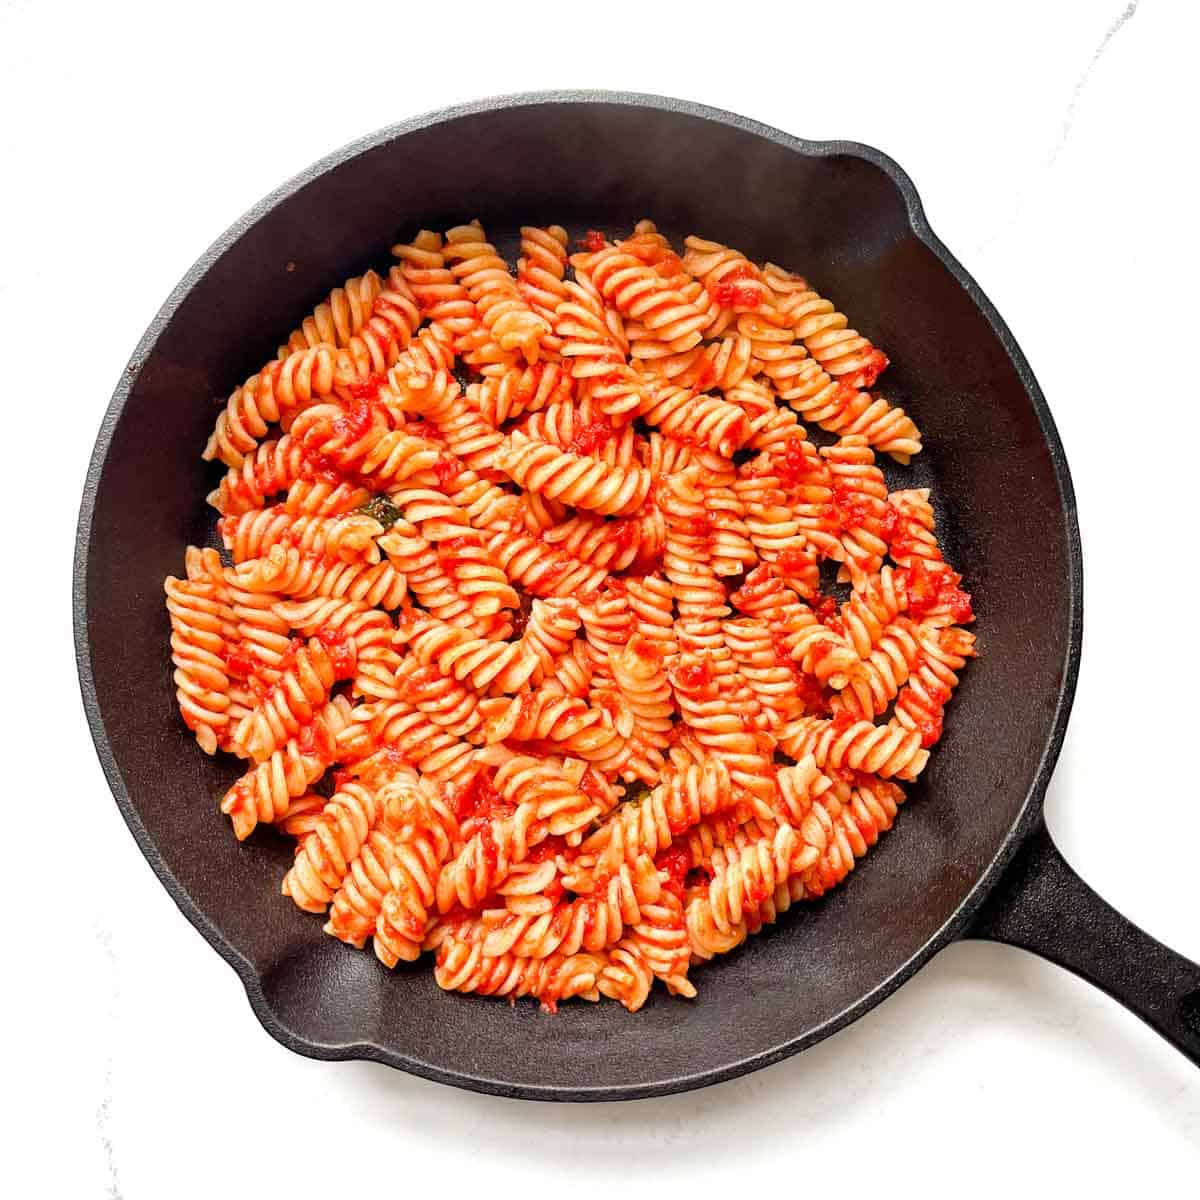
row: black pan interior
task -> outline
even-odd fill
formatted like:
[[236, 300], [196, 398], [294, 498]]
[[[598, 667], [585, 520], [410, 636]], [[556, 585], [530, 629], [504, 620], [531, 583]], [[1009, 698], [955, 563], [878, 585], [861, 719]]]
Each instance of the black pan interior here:
[[[807, 1045], [873, 1004], [950, 935], [978, 884], [1041, 799], [1070, 667], [1078, 596], [1065, 472], [1032, 376], [987, 304], [927, 230], [911, 185], [887, 158], [858, 146], [803, 143], [739, 119], [671, 101], [573, 95], [486, 103], [378, 135], [333, 157], [269, 199], [211, 250], [170, 300], [122, 379], [104, 428], [84, 502], [77, 584], [81, 672], [98, 745], [126, 819], [183, 910], [241, 973], [258, 1013], [271, 1032], [305, 1054], [370, 1057], [461, 1085], [517, 1095], [580, 1099], [656, 1094], [727, 1077]], [[838, 891], [696, 974], [701, 996], [691, 1004], [658, 995], [633, 1018], [615, 1005], [567, 1004], [559, 1014], [438, 992], [427, 963], [392, 973], [328, 937], [278, 891], [290, 850], [267, 832], [236, 845], [216, 804], [237, 769], [201, 755], [174, 713], [161, 579], [181, 570], [184, 545], [212, 536], [212, 515], [202, 500], [218, 472], [198, 458], [222, 396], [270, 357], [281, 336], [335, 284], [369, 265], [383, 266], [395, 238], [479, 216], [503, 244], [522, 222], [622, 231], [647, 214], [675, 239], [693, 231], [803, 272], [893, 359], [881, 389], [919, 420], [927, 448], [912, 470], [888, 470], [892, 484], [932, 485], [949, 552], [975, 597], [982, 657], [968, 668], [941, 743], [894, 830]]]

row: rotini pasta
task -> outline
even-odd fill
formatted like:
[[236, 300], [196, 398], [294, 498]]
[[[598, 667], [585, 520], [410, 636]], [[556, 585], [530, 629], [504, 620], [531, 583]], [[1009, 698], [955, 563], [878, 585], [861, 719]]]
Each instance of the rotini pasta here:
[[910, 416], [874, 391], [888, 358], [803, 278], [713, 240], [688, 236], [680, 252], [646, 219], [626, 235], [587, 231], [576, 245], [561, 226], [523, 226], [514, 270], [475, 220], [397, 244], [387, 272], [367, 271], [335, 288], [283, 340], [274, 359], [229, 395], [203, 454], [224, 464], [209, 493], [221, 550], [188, 548], [185, 577], [165, 580], [174, 685], [182, 719], [203, 750], [247, 759], [219, 803], [240, 841], [264, 823], [297, 840], [281, 889], [302, 910], [325, 914], [325, 932], [393, 967], [431, 952], [440, 987], [482, 995], [536, 998], [548, 1011], [570, 998], [615, 1000], [633, 1013], [664, 992], [695, 997], [690, 967], [734, 948], [791, 907], [837, 886], [891, 823], [945, 727], [948, 702], [976, 648], [970, 597], [944, 556], [928, 488], [892, 488], [876, 454], [907, 464], [922, 438]]

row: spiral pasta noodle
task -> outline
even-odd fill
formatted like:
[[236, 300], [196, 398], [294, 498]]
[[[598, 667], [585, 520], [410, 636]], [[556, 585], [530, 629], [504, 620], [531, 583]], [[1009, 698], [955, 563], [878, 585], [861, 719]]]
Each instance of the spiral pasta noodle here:
[[478, 222], [455, 227], [447, 232], [444, 254], [456, 279], [462, 282], [479, 311], [482, 322], [503, 351], [520, 351], [529, 363], [537, 362], [540, 351], [540, 340], [550, 332], [548, 323], [540, 317], [522, 295], [503, 260], [499, 258]]
[[293, 864], [283, 881], [282, 890], [300, 908], [314, 912], [324, 912], [375, 823], [379, 810], [377, 798], [372, 791], [356, 783], [346, 783], [327, 803], [313, 831], [303, 839]]
[[260, 762], [269, 756], [289, 737], [297, 734], [302, 726], [312, 721], [319, 706], [326, 703], [335, 680], [353, 675], [356, 657], [353, 642], [329, 639], [315, 635], [296, 651], [293, 662], [258, 704], [241, 721], [233, 733], [231, 743], [235, 751]]
[[396, 830], [392, 840], [387, 890], [381, 896], [375, 918], [373, 945], [376, 956], [386, 966], [393, 967], [400, 961], [414, 961], [419, 955], [429, 923], [429, 911], [435, 902], [437, 878], [461, 833], [458, 818], [445, 799], [423, 781], [414, 789], [406, 780], [399, 785], [389, 784], [388, 807], [395, 810], [392, 823]]
[[233, 392], [218, 419], [203, 455], [206, 460], [218, 459], [233, 469], [241, 466], [246, 454], [255, 450], [273, 423], [286, 419], [299, 407], [312, 401], [332, 395], [335, 383], [335, 353], [331, 347], [321, 345], [311, 348], [297, 350], [274, 360]]
[[305, 795], [336, 757], [336, 737], [349, 721], [351, 707], [346, 697], [336, 697], [307, 725], [263, 761], [254, 766], [228, 790], [221, 802], [221, 811], [229, 816], [236, 838], [244, 841], [259, 823], [275, 823], [294, 815], [292, 802]]
[[887, 357], [848, 325], [847, 318], [809, 287], [804, 279], [768, 263], [761, 277], [775, 296], [774, 308], [803, 341], [810, 354], [834, 377], [844, 377], [853, 387], [870, 388], [888, 364]]
[[222, 465], [208, 487], [218, 537], [164, 582], [176, 703], [203, 752], [241, 759], [219, 802], [241, 842], [265, 824], [297, 843], [281, 889], [303, 911], [323, 914], [324, 932], [392, 967], [431, 952], [439, 986], [482, 996], [531, 997], [549, 1011], [568, 999], [614, 1000], [629, 1011], [698, 992], [692, 969], [841, 883], [890, 826], [935, 743], [954, 732], [950, 702], [976, 652], [971, 598], [945, 556], [929, 488], [907, 488], [892, 474], [922, 449], [913, 418], [875, 389], [888, 357], [805, 278], [698, 235], [678, 247], [649, 219], [621, 233], [524, 224], [511, 267], [476, 220], [396, 243], [390, 266], [345, 279], [281, 339], [275, 358], [228, 394], [202, 455]]
[[510, 953], [522, 958], [544, 959], [554, 954], [597, 953], [619, 942], [628, 929], [642, 919], [642, 905], [656, 902], [661, 894], [661, 880], [652, 860], [643, 856], [632, 866], [622, 863], [609, 878], [588, 894], [556, 907], [543, 896], [532, 898], [510, 897], [506, 908], [485, 911], [478, 921], [484, 957], [499, 957]]
[[588, 455], [564, 451], [515, 431], [495, 456], [496, 465], [519, 485], [539, 494], [604, 515], [629, 515], [640, 509], [648, 494], [651, 481], [650, 473], [638, 467], [612, 466]]
[[586, 273], [605, 300], [625, 317], [636, 321], [645, 328], [648, 338], [675, 352], [688, 349], [700, 342], [700, 332], [709, 323], [707, 314], [689, 301], [654, 268], [630, 251], [633, 247], [626, 242], [615, 246], [605, 246], [595, 252], [573, 256], [572, 261], [578, 271]]

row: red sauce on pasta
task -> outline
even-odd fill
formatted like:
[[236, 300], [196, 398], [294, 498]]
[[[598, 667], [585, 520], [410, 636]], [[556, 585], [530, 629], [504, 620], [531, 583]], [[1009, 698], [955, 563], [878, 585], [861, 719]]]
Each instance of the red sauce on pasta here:
[[456, 817], [461, 824], [488, 817], [496, 806], [503, 803], [503, 797], [495, 790], [490, 773], [485, 770], [477, 772], [465, 786], [457, 790], [452, 800], [452, 806]]
[[433, 466], [434, 473], [441, 488], [445, 490], [451, 487], [457, 480], [460, 472], [461, 464], [457, 458], [451, 455], [443, 454], [438, 457]]
[[254, 675], [261, 664], [261, 662], [241, 647], [226, 647], [222, 657], [228, 674], [239, 679], [246, 679]]
[[617, 433], [607, 418], [599, 418], [578, 428], [566, 448], [570, 452], [581, 455], [591, 455], [606, 445]]
[[633, 654], [648, 664], [656, 664], [661, 663], [663, 655], [661, 648], [653, 641], [643, 636], [636, 636], [629, 643], [630, 650]]
[[829, 712], [830, 693], [813, 677], [799, 670], [799, 664], [792, 664], [796, 677], [796, 694], [802, 705], [803, 715], [823, 715]]
[[780, 552], [776, 560], [776, 565], [781, 574], [788, 576], [798, 576], [806, 574], [812, 565], [813, 560], [801, 549], [787, 548]]
[[856, 373], [855, 378], [859, 387], [863, 389], [868, 389], [874, 386], [879, 377], [889, 364], [889, 359], [883, 352], [874, 348], [868, 358], [868, 362]]
[[[374, 401], [378, 391], [378, 384], [374, 384], [374, 394], [356, 395], [354, 401], [333, 423], [333, 431], [336, 437], [347, 442], [357, 441], [369, 432], [380, 406]], [[365, 388], [369, 385], [365, 384], [354, 386]]]
[[703, 510], [695, 514], [690, 514], [686, 517], [674, 518], [673, 522], [681, 534], [700, 539], [708, 539], [712, 535], [714, 524], [711, 514]]
[[344, 679], [352, 677], [355, 673], [356, 657], [354, 647], [350, 645], [345, 631], [324, 626], [317, 631], [316, 636], [329, 654], [336, 678]]
[[973, 619], [971, 596], [957, 586], [960, 578], [948, 565], [917, 558], [901, 572], [908, 596], [908, 611], [915, 619], [920, 620], [934, 611], [949, 611], [956, 623], [966, 623]]
[[385, 377], [377, 373], [372, 373], [364, 380], [350, 385], [349, 392], [353, 398], [363, 400], [376, 400], [385, 381]]
[[710, 284], [708, 288], [710, 294], [716, 303], [725, 307], [739, 307], [755, 309], [760, 305], [761, 291], [757, 285], [748, 286], [738, 281], [755, 278], [755, 273], [748, 263], [733, 269], [722, 276], [720, 280]]
[[833, 482], [834, 503], [838, 516], [838, 521], [842, 528], [847, 530], [866, 526], [873, 518], [873, 508], [870, 497], [861, 492], [851, 483], [837, 476]]
[[558, 835], [549, 835], [530, 850], [525, 861], [534, 864], [539, 864], [554, 859], [560, 854], [565, 853], [567, 849], [565, 839]]
[[745, 889], [747, 903], [753, 907], [759, 907], [773, 892], [762, 875], [753, 875], [746, 880]]
[[928, 748], [936, 743], [942, 737], [944, 716], [943, 710], [939, 708], [923, 713], [917, 723], [917, 728], [920, 734], [922, 747]]
[[290, 671], [294, 666], [298, 655], [305, 645], [305, 640], [300, 637], [291, 637], [287, 648], [281, 657], [277, 667], [280, 672]]
[[672, 252], [666, 251], [660, 256], [655, 264], [655, 272], [663, 278], [670, 279], [682, 273], [682, 263], [679, 257]]
[[490, 823], [483, 823], [478, 831], [478, 835], [482, 861], [485, 866], [486, 874], [494, 878], [499, 859], [499, 849], [495, 841]]
[[482, 538], [476, 534], [468, 534], [447, 539], [439, 543], [439, 557], [444, 566], [452, 569], [457, 567], [464, 561], [473, 562], [478, 561], [478, 554], [465, 553], [469, 551], [480, 551], [483, 547]]
[[664, 888], [674, 893], [682, 900], [683, 896], [685, 880], [690, 868], [690, 857], [685, 845], [675, 844], [660, 853], [654, 860], [655, 866], [660, 872], [664, 872], [667, 877], [663, 884]]
[[803, 438], [795, 436], [784, 442], [782, 452], [776, 452], [773, 456], [774, 473], [784, 487], [789, 488], [799, 486], [806, 478], [815, 463], [808, 456], [805, 442]]
[[445, 433], [437, 425], [425, 420], [408, 425], [405, 431], [411, 436], [421, 438], [425, 440], [446, 444], [447, 440]]
[[721, 282], [735, 283], [741, 281], [758, 279], [758, 272], [754, 266], [747, 261], [742, 261], [722, 274]]
[[[209, 664], [224, 668], [232, 709], [227, 727], [209, 729], [202, 702], [208, 674], [179, 683], [184, 720], [205, 746], [257, 756], [261, 723], [237, 720], [240, 709], [266, 701], [292, 733], [286, 790], [303, 792], [327, 768], [336, 790], [358, 782], [374, 791], [398, 774], [397, 767], [431, 767], [452, 739], [418, 716], [470, 707], [468, 700], [500, 709], [453, 754], [478, 746], [485, 762], [506, 752], [544, 759], [544, 779], [573, 781], [555, 822], [567, 835], [541, 838], [546, 822], [529, 829], [530, 847], [512, 827], [516, 810], [495, 785], [495, 767], [463, 773], [469, 782], [442, 785], [437, 812], [413, 814], [411, 832], [422, 853], [435, 843], [472, 877], [468, 904], [433, 919], [441, 942], [439, 981], [483, 994], [533, 995], [552, 1010], [563, 996], [597, 989], [587, 976], [609, 960], [590, 960], [608, 930], [609, 890], [633, 872], [595, 870], [596, 891], [576, 896], [564, 887], [559, 864], [586, 857], [580, 845], [598, 827], [596, 818], [655, 787], [699, 751], [724, 758], [778, 798], [785, 726], [799, 714], [822, 717], [823, 738], [874, 738], [891, 699], [874, 673], [839, 692], [820, 681], [851, 661], [846, 629], [859, 632], [870, 603], [820, 594], [820, 577], [841, 562], [855, 584], [888, 593], [874, 550], [888, 549], [907, 616], [897, 616], [886, 652], [908, 658], [892, 735], [929, 747], [941, 736], [956, 664], [974, 654], [975, 638], [949, 621], [972, 620], [971, 597], [945, 562], [917, 493], [895, 493], [894, 504], [881, 486], [882, 475], [867, 465], [837, 461], [835, 451], [815, 449], [787, 403], [750, 418], [758, 401], [724, 386], [743, 365], [744, 336], [783, 353], [794, 331], [779, 327], [772, 305], [817, 303], [806, 282], [782, 272], [766, 275], [732, 251], [716, 255], [717, 267], [701, 280], [684, 270], [681, 258], [648, 222], [627, 239], [588, 230], [570, 261], [601, 273], [607, 295], [580, 292], [571, 338], [582, 353], [559, 364], [533, 352], [544, 331], [529, 311], [512, 312], [513, 345], [499, 356], [489, 326], [461, 331], [437, 369], [491, 373], [507, 417], [549, 411], [570, 434], [561, 448], [593, 461], [634, 453], [653, 477], [645, 502], [633, 516], [576, 515], [560, 501], [570, 483], [546, 480], [537, 489], [524, 488], [496, 464], [507, 461], [489, 447], [470, 454], [468, 467], [453, 451], [463, 440], [454, 425], [396, 411], [385, 372], [340, 387], [299, 423], [303, 437], [262, 429], [232, 409], [214, 432], [213, 451], [228, 469], [218, 488], [221, 536], [230, 535], [236, 559], [263, 559], [251, 569], [264, 600], [362, 597], [364, 617], [308, 618], [286, 643], [255, 630], [245, 639], [236, 633]], [[513, 665], [511, 693], [494, 688], [478, 658], [457, 659], [454, 630], [440, 643], [438, 612], [424, 591], [415, 603], [403, 583], [365, 570], [357, 536], [388, 525], [405, 509], [386, 488], [409, 487], [403, 480], [363, 475], [364, 449], [383, 431], [399, 430], [396, 457], [417, 450], [426, 469], [409, 483], [450, 494], [485, 481], [525, 507], [526, 520], [509, 521], [499, 495], [478, 502], [497, 509], [433, 539], [436, 577], [460, 585], [495, 548], [521, 604], [517, 609], [474, 615], [472, 635], [493, 643], [493, 651], [524, 636], [534, 596], [569, 596], [561, 639], [554, 620], [538, 634], [538, 656]], [[653, 860], [675, 928], [695, 939], [700, 958], [709, 948], [702, 925], [682, 931], [676, 899], [690, 901], [714, 879], [713, 862], [692, 866], [707, 843], [723, 871], [719, 886], [738, 890], [745, 927], [754, 932], [770, 917], [774, 876], [763, 878], [747, 856], [744, 870], [728, 871], [740, 848], [760, 838], [744, 822], [750, 801], [730, 798], [722, 813], [707, 816], [703, 834], [671, 845], [690, 827], [689, 803], [669, 804], [667, 845]], [[585, 953], [571, 961], [524, 960], [518, 967], [479, 961], [477, 953], [462, 969], [456, 942], [489, 928], [516, 933], [526, 925], [494, 889], [501, 884], [499, 862], [512, 854], [525, 871], [555, 934], [577, 935]], [[861, 339], [834, 349], [834, 380], [813, 360], [799, 378], [819, 388], [822, 425], [854, 428], [872, 402], [872, 389], [888, 358]], [[451, 252], [453, 271], [410, 264], [414, 291], [425, 319], [441, 314], [452, 323], [462, 304], [486, 299], [476, 266], [504, 267], [480, 228]], [[686, 581], [641, 578], [662, 563], [667, 528], [679, 554], [703, 564], [710, 587], [695, 587], [697, 613], [728, 598], [742, 622], [749, 660], [712, 650], [706, 616], [692, 621], [677, 613]], [[336, 680], [354, 676], [357, 643], [387, 645], [387, 620], [395, 620], [396, 656], [381, 664], [379, 685], [390, 685], [383, 700], [331, 688], [301, 697], [296, 662], [328, 656]], [[843, 794], [848, 784], [860, 789], [842, 819], [854, 844], [871, 843], [899, 789], [877, 777], [825, 765]], [[229, 631], [229, 616], [217, 616], [219, 582], [188, 606], [174, 583], [167, 584], [173, 632], [202, 649], [215, 624]], [[393, 291], [378, 296], [359, 338], [376, 355], [394, 358], [412, 305]], [[680, 353], [647, 327], [650, 314], [685, 304], [713, 321]], [[563, 725], [589, 713], [606, 747], [604, 769], [580, 761], [561, 739]], [[645, 676], [647, 722], [662, 716], [662, 741], [633, 726], [617, 676]], [[225, 802], [240, 837], [257, 814], [258, 772], [234, 786]], [[805, 894], [815, 897], [841, 881], [853, 864], [847, 855], [825, 855], [805, 875]], [[512, 285], [544, 317], [537, 262], [550, 262], [546, 250], [522, 258]], [[700, 468], [699, 495], [687, 501], [669, 488], [657, 507], [656, 482], [689, 462]], [[403, 906], [389, 913], [397, 934], [419, 943], [430, 923]], [[608, 417], [591, 401], [654, 400], [659, 413]], [[306, 837], [321, 806], [307, 796], [283, 828]], [[773, 542], [745, 528], [796, 521], [807, 537]], [[710, 710], [719, 748], [687, 724], [697, 708]], [[633, 1009], [643, 998], [616, 973], [606, 975]], [[266, 385], [284, 392], [283, 372], [277, 361], [262, 372]], [[410, 644], [416, 623], [430, 625], [418, 658]], [[334, 731], [352, 706], [351, 733], [343, 744]], [[746, 527], [728, 506], [734, 477]], [[300, 516], [330, 498], [331, 518]], [[900, 413], [875, 426], [911, 429]], [[292, 395], [283, 421], [308, 403]], [[667, 671], [664, 646], [678, 646]], [[462, 677], [447, 676], [451, 653]]]
[[885, 506], [880, 525], [880, 536], [889, 543], [893, 543], [902, 527], [903, 518], [899, 510], [889, 501]]
[[835, 733], [839, 735], [844, 733], [858, 722], [858, 718], [851, 713], [845, 710], [840, 710], [832, 716], [832, 726]]
[[710, 665], [707, 660], [702, 660], [676, 668], [675, 675], [679, 685], [684, 691], [700, 691], [708, 689], [712, 685], [713, 679]]
[[787, 635], [781, 631], [774, 631], [771, 638], [773, 651], [777, 665], [785, 665], [791, 669], [795, 667], [788, 641]]
[[562, 578], [570, 568], [570, 563], [559, 555], [554, 560], [539, 567], [539, 572], [536, 578], [536, 585], [539, 590], [548, 592], [554, 589], [560, 582]]
[[819, 596], [813, 604], [814, 611], [821, 623], [833, 631], [844, 636], [845, 632], [844, 624], [841, 618], [838, 603], [832, 596]]
[[618, 555], [625, 553], [640, 540], [640, 522], [635, 518], [616, 520], [610, 524], [611, 538], [613, 544]]
[[717, 378], [716, 368], [711, 359], [706, 357], [700, 360], [692, 385], [696, 391], [701, 392], [705, 391], [712, 387]]

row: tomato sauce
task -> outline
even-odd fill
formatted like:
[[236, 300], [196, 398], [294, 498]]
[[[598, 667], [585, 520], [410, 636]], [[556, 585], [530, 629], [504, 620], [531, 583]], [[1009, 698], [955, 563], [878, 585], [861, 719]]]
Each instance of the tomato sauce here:
[[653, 641], [648, 638], [636, 635], [629, 643], [631, 651], [637, 658], [650, 665], [657, 665], [661, 663], [663, 656], [661, 648]]
[[899, 510], [889, 501], [885, 506], [880, 525], [880, 536], [890, 544], [896, 539], [898, 534], [902, 530], [903, 517]]
[[422, 420], [406, 426], [405, 432], [414, 437], [443, 444], [447, 443], [446, 435], [438, 426], [426, 420]]
[[831, 691], [822, 687], [816, 679], [800, 671], [797, 664], [793, 664], [797, 685], [796, 694], [802, 705], [803, 715], [826, 715], [829, 711]]
[[316, 636], [329, 654], [336, 678], [343, 679], [353, 677], [356, 666], [356, 655], [354, 649], [350, 646], [345, 632], [324, 625], [317, 631]]
[[438, 457], [433, 466], [433, 470], [440, 486], [443, 490], [447, 490], [457, 481], [461, 467], [460, 461], [454, 456], [447, 454], [443, 454]]
[[808, 572], [812, 564], [812, 559], [801, 549], [787, 548], [779, 553], [775, 564], [781, 574], [788, 576], [802, 576]]
[[494, 809], [503, 802], [503, 798], [494, 788], [491, 772], [484, 770], [474, 775], [468, 784], [458, 789], [451, 800], [451, 806], [460, 825], [481, 819], [486, 820]]
[[499, 849], [494, 839], [490, 823], [483, 823], [478, 832], [480, 850], [486, 873], [489, 878], [494, 878], [497, 869], [499, 858]]
[[294, 667], [298, 654], [305, 645], [304, 639], [298, 636], [291, 638], [287, 649], [281, 657], [278, 667], [278, 671], [285, 672], [290, 670]]
[[539, 864], [555, 858], [560, 854], [565, 853], [567, 849], [565, 839], [559, 835], [550, 835], [530, 850], [525, 861], [534, 864]]
[[708, 289], [709, 294], [716, 303], [724, 307], [739, 307], [757, 310], [761, 301], [761, 291], [759, 286], [755, 285], [748, 286], [740, 281], [754, 279], [755, 273], [748, 263], [727, 272], [719, 281], [710, 282]]
[[711, 515], [704, 510], [697, 514], [673, 519], [672, 523], [678, 531], [682, 535], [704, 540], [711, 538], [714, 524]]
[[256, 658], [239, 646], [237, 647], [226, 647], [222, 654], [222, 658], [228, 674], [238, 679], [247, 679], [253, 677], [261, 664]]
[[833, 483], [834, 503], [839, 525], [848, 530], [864, 526], [870, 521], [873, 515], [871, 499], [856, 489], [854, 485], [840, 478], [835, 478]]
[[365, 380], [350, 385], [349, 390], [352, 397], [356, 399], [369, 401], [378, 399], [380, 390], [385, 380], [383, 375], [376, 373], [371, 373]]
[[655, 867], [668, 876], [663, 885], [665, 890], [671, 891], [682, 900], [685, 882], [689, 869], [690, 857], [685, 845], [674, 845], [661, 852], [654, 860]]
[[591, 455], [606, 445], [617, 433], [609, 420], [601, 418], [583, 425], [577, 429], [566, 448], [569, 452], [580, 455]]
[[879, 377], [889, 364], [889, 359], [883, 352], [874, 348], [868, 357], [868, 361], [854, 376], [857, 386], [863, 389], [868, 389], [874, 386]]
[[834, 632], [844, 636], [845, 632], [844, 625], [840, 616], [838, 602], [831, 596], [820, 596], [813, 604], [813, 610], [819, 621]]
[[[540, 569], [535, 581], [535, 585], [537, 589], [548, 593], [556, 587], [564, 575], [570, 568], [570, 563], [560, 556], [553, 561], [544, 565], [544, 569]], [[542, 568], [542, 564], [538, 563], [539, 568]]]
[[583, 237], [577, 239], [577, 245], [592, 254], [604, 249], [606, 242], [604, 234], [597, 230], [592, 229], [587, 231]]
[[935, 744], [943, 734], [944, 713], [941, 707], [922, 714], [917, 723], [917, 728], [921, 738], [921, 746], [927, 748]]
[[949, 611], [956, 623], [966, 623], [973, 619], [971, 596], [957, 586], [962, 578], [945, 563], [932, 563], [919, 557], [900, 573], [907, 592], [909, 613], [919, 621], [934, 610]]
[[845, 710], [840, 710], [832, 717], [832, 726], [835, 733], [839, 735], [843, 734], [857, 723], [858, 718], [851, 713]]
[[[350, 442], [359, 440], [369, 432], [377, 414], [382, 410], [376, 399], [379, 387], [376, 383], [373, 395], [356, 395], [354, 401], [333, 423], [333, 431], [336, 436]], [[367, 387], [364, 383], [355, 387]]]
[[713, 682], [713, 678], [710, 665], [705, 659], [698, 662], [678, 667], [674, 672], [675, 680], [682, 690], [699, 692], [709, 689]]
[[774, 473], [782, 485], [789, 488], [798, 486], [805, 481], [816, 464], [807, 454], [807, 449], [804, 439], [797, 436], [787, 440], [781, 453], [776, 453], [773, 458]]

